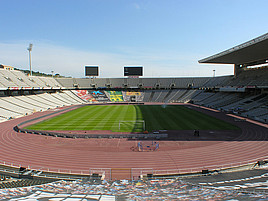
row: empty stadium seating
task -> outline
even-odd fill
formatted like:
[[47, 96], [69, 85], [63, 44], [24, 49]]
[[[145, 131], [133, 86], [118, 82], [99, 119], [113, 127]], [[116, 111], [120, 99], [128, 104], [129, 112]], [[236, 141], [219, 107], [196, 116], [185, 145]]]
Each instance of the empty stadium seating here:
[[247, 69], [243, 71], [235, 78], [235, 77], [230, 80], [227, 84], [227, 85], [234, 86], [257, 86], [261, 87], [268, 86], [268, 67], [261, 67], [263, 68], [259, 68]]
[[[234, 112], [260, 121], [267, 122], [268, 111], [267, 110], [267, 94], [238, 93], [218, 92], [215, 89], [209, 92], [205, 89], [211, 88], [212, 89], [223, 87], [246, 87], [251, 86], [264, 88], [268, 86], [268, 67], [253, 69], [247, 69], [241, 72], [237, 77], [231, 76], [209, 77], [163, 78], [58, 78], [35, 76], [29, 76], [18, 70], [6, 70], [0, 69], [0, 89], [2, 89], [0, 99], [1, 104], [0, 109], [1, 113], [0, 118], [0, 122], [8, 120], [8, 119], [30, 114], [36, 111], [42, 111], [63, 106], [77, 104], [82, 104], [90, 102], [108, 102], [106, 101], [119, 102], [124, 101], [129, 102], [133, 101], [138, 102], [159, 102], [163, 103], [170, 102], [189, 102], [230, 112]], [[87, 90], [94, 88], [101, 88], [108, 91], [103, 91], [107, 96], [104, 98], [96, 100], [89, 92], [87, 98], [83, 98], [73, 91], [76, 88]], [[127, 95], [127, 89], [135, 89], [141, 95]], [[44, 91], [36, 91], [32, 94], [26, 91], [32, 89], [39, 89]], [[56, 89], [73, 89], [71, 90], [58, 91]], [[5, 90], [11, 90], [11, 93], [5, 93]], [[46, 91], [48, 89], [54, 89], [57, 91]], [[26, 90], [25, 92], [19, 93], [19, 90]]]
[[60, 93], [43, 93], [32, 95], [28, 95], [6, 96], [1, 96], [0, 99], [0, 122], [5, 121], [9, 119], [18, 117], [31, 114], [32, 113], [38, 111], [44, 111], [46, 110], [64, 106], [69, 105], [80, 104], [84, 103], [84, 101], [80, 99], [70, 91], [64, 91]]
[[51, 77], [29, 76], [25, 75], [22, 71], [14, 70], [10, 70], [12, 71], [0, 69], [0, 88], [18, 87], [19, 88], [35, 88], [54, 87], [60, 87], [62, 86], [58, 81]]
[[68, 88], [72, 88], [76, 87], [83, 88], [106, 88], [104, 87], [111, 88], [160, 88], [164, 89], [171, 88], [190, 88], [188, 87], [197, 88], [203, 87], [224, 86], [231, 78], [231, 76], [225, 76], [221, 77], [216, 77], [214, 78], [210, 77], [198, 78], [194, 77], [186, 78], [93, 78], [55, 78], [63, 87]]

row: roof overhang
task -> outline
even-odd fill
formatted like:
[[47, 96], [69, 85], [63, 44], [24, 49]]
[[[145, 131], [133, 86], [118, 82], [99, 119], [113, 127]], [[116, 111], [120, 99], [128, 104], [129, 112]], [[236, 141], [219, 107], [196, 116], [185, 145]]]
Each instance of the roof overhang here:
[[268, 33], [266, 33], [266, 34], [244, 43], [240, 45], [234, 47], [222, 52], [206, 58], [199, 60], [199, 63], [208, 63], [227, 64], [234, 64], [238, 65], [245, 64], [250, 64], [254, 65], [263, 63], [267, 62], [268, 58]]

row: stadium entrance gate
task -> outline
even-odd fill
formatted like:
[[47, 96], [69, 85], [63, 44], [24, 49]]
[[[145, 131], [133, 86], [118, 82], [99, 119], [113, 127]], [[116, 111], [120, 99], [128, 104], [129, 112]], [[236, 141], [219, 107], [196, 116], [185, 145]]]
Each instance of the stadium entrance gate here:
[[111, 171], [111, 176], [112, 180], [121, 180], [125, 179], [130, 180], [132, 179], [132, 173], [131, 168], [112, 168]]
[[95, 174], [96, 174], [100, 175], [102, 179], [109, 180], [120, 180], [124, 179], [131, 180], [136, 180], [140, 179], [141, 175], [153, 174], [154, 172], [155, 171], [151, 168], [90, 168], [89, 171], [90, 175]]

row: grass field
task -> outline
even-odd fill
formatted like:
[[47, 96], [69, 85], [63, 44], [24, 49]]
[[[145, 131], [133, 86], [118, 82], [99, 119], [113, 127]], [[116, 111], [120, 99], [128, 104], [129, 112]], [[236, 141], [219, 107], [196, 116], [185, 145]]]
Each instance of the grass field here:
[[[156, 105], [99, 105], [101, 106], [94, 105], [90, 106], [85, 106], [38, 123], [27, 127], [27, 129], [42, 130], [110, 130], [116, 132], [122, 131], [123, 132], [138, 132], [142, 131], [142, 123], [135, 123], [135, 121], [145, 120], [145, 129], [149, 131], [154, 130], [192, 130], [196, 129], [201, 130], [225, 130], [238, 129], [238, 128], [228, 123], [188, 108], [183, 106], [168, 105], [164, 106]], [[119, 131], [119, 121], [130, 121], [122, 123]]]

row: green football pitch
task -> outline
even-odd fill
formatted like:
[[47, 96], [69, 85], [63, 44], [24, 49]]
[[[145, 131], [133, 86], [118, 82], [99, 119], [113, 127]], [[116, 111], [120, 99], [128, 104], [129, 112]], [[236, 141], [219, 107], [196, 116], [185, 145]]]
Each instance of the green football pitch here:
[[[188, 108], [184, 106], [174, 105], [96, 105], [92, 105], [90, 106], [85, 106], [68, 112], [27, 127], [27, 129], [40, 130], [110, 130], [114, 132], [139, 132], [143, 131], [143, 127], [145, 123], [145, 130], [149, 131], [156, 130], [192, 130], [196, 129], [201, 130], [226, 130], [239, 129], [236, 127], [228, 123], [202, 113]], [[118, 128], [120, 123], [120, 129]]]

